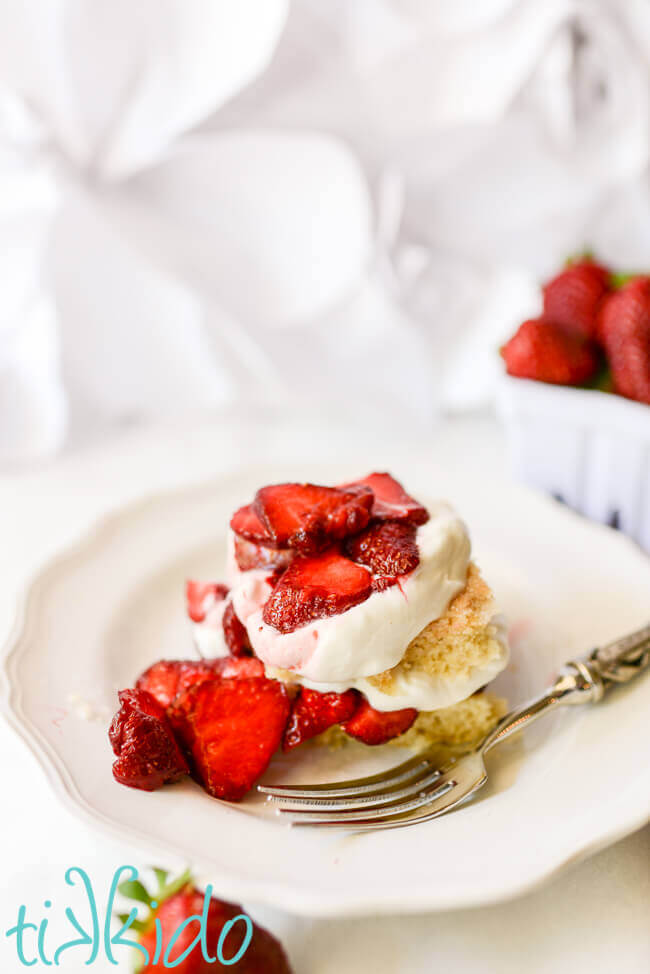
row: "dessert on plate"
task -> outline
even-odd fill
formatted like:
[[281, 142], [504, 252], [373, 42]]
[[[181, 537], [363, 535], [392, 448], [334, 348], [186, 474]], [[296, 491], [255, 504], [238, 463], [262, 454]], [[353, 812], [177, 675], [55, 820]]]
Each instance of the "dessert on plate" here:
[[121, 784], [151, 790], [190, 774], [215, 798], [240, 800], [264, 772], [277, 750], [291, 751], [308, 740], [328, 745], [354, 739], [372, 747], [393, 742], [420, 748], [434, 743], [467, 744], [484, 734], [504, 712], [503, 702], [482, 690], [508, 663], [507, 639], [489, 588], [472, 559], [467, 527], [448, 504], [440, 502], [424, 507], [388, 473], [373, 473], [361, 480], [337, 486], [289, 483], [261, 487], [251, 503], [238, 508], [229, 524], [226, 582], [186, 582], [188, 613], [199, 658], [157, 661], [139, 677], [134, 688], [120, 692], [120, 708], [111, 725], [110, 738], [116, 757], [112, 773]]

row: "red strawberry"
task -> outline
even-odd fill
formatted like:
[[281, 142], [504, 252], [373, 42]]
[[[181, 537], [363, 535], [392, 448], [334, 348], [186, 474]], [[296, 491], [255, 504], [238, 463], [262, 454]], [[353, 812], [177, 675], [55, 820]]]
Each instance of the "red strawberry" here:
[[238, 509], [231, 518], [230, 525], [235, 534], [256, 544], [261, 544], [270, 547], [275, 547], [273, 540], [268, 533], [265, 528], [252, 504], [248, 504]]
[[338, 540], [363, 529], [368, 524], [373, 498], [372, 491], [365, 487], [343, 488], [327, 487], [310, 484], [287, 483], [264, 487], [257, 491], [254, 503], [256, 511], [276, 546], [294, 548], [305, 554], [318, 551]]
[[531, 319], [522, 323], [515, 335], [502, 347], [501, 353], [505, 361], [508, 374], [543, 382], [564, 385], [578, 385], [588, 380], [598, 367], [598, 354], [594, 344], [550, 321], [543, 319]]
[[176, 781], [188, 773], [187, 763], [179, 748], [164, 709], [151, 695], [144, 691], [130, 689], [119, 692], [120, 709], [114, 717], [109, 730], [109, 739], [117, 759], [113, 765], [113, 775], [119, 783], [135, 788], [152, 791], [167, 783]]
[[302, 688], [292, 704], [290, 716], [283, 739], [283, 750], [288, 751], [332, 726], [350, 718], [358, 706], [359, 696], [356, 690], [350, 690], [343, 693], [328, 692], [322, 693], [306, 688]]
[[277, 549], [247, 540], [235, 534], [234, 543], [234, 549], [235, 559], [240, 570], [245, 571], [260, 568], [278, 568], [283, 569], [289, 564], [295, 553], [292, 549]]
[[152, 695], [162, 707], [167, 707], [174, 699], [178, 692], [206, 678], [213, 678], [215, 673], [214, 660], [162, 660], [155, 663], [142, 673], [136, 683], [136, 688], [147, 692]]
[[383, 519], [406, 520], [418, 525], [426, 523], [430, 517], [427, 510], [406, 492], [401, 484], [388, 473], [384, 472], [379, 473], [375, 472], [360, 480], [344, 486], [348, 488], [358, 485], [370, 487], [374, 494], [374, 500], [371, 513], [373, 518]]
[[398, 580], [396, 576], [382, 576], [381, 575], [373, 577], [372, 588], [374, 592], [382, 592], [396, 584]]
[[419, 563], [419, 554], [416, 539], [417, 526], [409, 522], [392, 521], [386, 520], [371, 525], [361, 533], [348, 539], [345, 544], [345, 552], [354, 561], [365, 565], [376, 575], [396, 576], [406, 574], [414, 570]]
[[[205, 895], [195, 887], [190, 877], [184, 876], [166, 886], [162, 885], [156, 894], [151, 895], [140, 883], [135, 883], [138, 896], [141, 890], [156, 906], [146, 920], [138, 921], [138, 940], [148, 953], [149, 962], [139, 969], [142, 974], [166, 973], [172, 965], [177, 974], [211, 974], [225, 962], [233, 959], [242, 947], [247, 929], [245, 921], [237, 921], [230, 929], [225, 938], [221, 935], [226, 924], [240, 916], [247, 915], [241, 906], [210, 897], [204, 931], [204, 947], [210, 961], [204, 958], [200, 938], [201, 920], [206, 908]], [[241, 959], [227, 967], [237, 974], [292, 974], [285, 952], [278, 940], [263, 928], [254, 923], [252, 938]], [[120, 889], [125, 896], [134, 883], [126, 883]], [[178, 931], [180, 931], [168, 953], [168, 948]], [[186, 951], [190, 951], [184, 959], [179, 960]]]
[[199, 623], [204, 620], [209, 609], [216, 603], [223, 600], [228, 594], [228, 587], [222, 584], [201, 582], [189, 579], [186, 583], [186, 590], [187, 612], [192, 621]]
[[138, 679], [136, 685], [137, 689], [146, 691], [154, 697], [161, 706], [168, 707], [178, 694], [192, 686], [209, 679], [221, 678], [239, 678], [264, 676], [264, 667], [260, 660], [250, 657], [227, 657], [210, 660], [161, 660], [149, 667]]
[[314, 620], [338, 614], [366, 600], [372, 592], [372, 580], [368, 570], [357, 565], [333, 549], [318, 556], [296, 557], [281, 577], [264, 606], [263, 613], [264, 621], [282, 633], [288, 633]]
[[233, 656], [219, 659], [214, 661], [214, 672], [216, 676], [225, 679], [243, 679], [261, 677], [265, 676], [264, 665], [261, 660], [254, 656], [232, 657]]
[[389, 712], [378, 711], [371, 707], [367, 700], [363, 698], [353, 716], [340, 725], [344, 732], [368, 745], [379, 745], [402, 734], [410, 728], [416, 719], [418, 711], [410, 708]]
[[585, 338], [596, 339], [597, 313], [602, 300], [609, 289], [611, 274], [609, 270], [588, 259], [584, 259], [570, 265], [547, 283], [543, 289], [543, 301], [544, 317]]
[[276, 588], [275, 587], [286, 569], [279, 567], [270, 572], [266, 577], [266, 580], [271, 588]]
[[[141, 972], [167, 972], [171, 964], [190, 948], [199, 933], [199, 920], [186, 926], [168, 956], [168, 965], [164, 963], [166, 946], [183, 923], [193, 916], [201, 918], [204, 908], [205, 896], [189, 885], [185, 890], [168, 899], [153, 912], [152, 920], [160, 920], [164, 948], [159, 961], [140, 968]], [[281, 944], [268, 932], [261, 927], [255, 926], [252, 940], [241, 959], [227, 968], [239, 974], [292, 974]], [[222, 901], [211, 899], [208, 909], [205, 940], [207, 956], [218, 959], [218, 947], [224, 925], [236, 917], [245, 914], [242, 907]], [[183, 974], [213, 974], [216, 965], [203, 958], [200, 942], [174, 970]], [[239, 921], [233, 926], [222, 944], [222, 956], [226, 961], [235, 957], [243, 944], [246, 928], [244, 921]], [[156, 929], [152, 922], [152, 929], [140, 936], [140, 941], [153, 960], [156, 950]], [[217, 960], [218, 968], [223, 965]]]
[[250, 655], [252, 649], [246, 629], [236, 614], [232, 602], [229, 602], [224, 612], [222, 622], [225, 640], [233, 656], [239, 656]]
[[205, 682], [189, 688], [178, 696], [169, 711], [173, 727], [189, 756], [194, 775], [212, 797], [230, 801], [240, 801], [267, 768], [273, 754], [280, 744], [289, 713], [289, 700], [285, 687], [277, 681], [264, 678], [240, 679], [219, 679]]
[[638, 277], [631, 280], [607, 298], [603, 304], [599, 318], [599, 332], [611, 371], [615, 391], [621, 395], [639, 402], [650, 404], [650, 277]]

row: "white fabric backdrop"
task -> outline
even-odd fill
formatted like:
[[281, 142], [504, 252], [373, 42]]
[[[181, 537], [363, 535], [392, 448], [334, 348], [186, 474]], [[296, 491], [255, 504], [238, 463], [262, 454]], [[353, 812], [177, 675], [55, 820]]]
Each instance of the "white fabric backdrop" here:
[[216, 407], [227, 415], [264, 409], [316, 408], [362, 422], [426, 427], [442, 409], [471, 409], [489, 401], [499, 342], [520, 316], [536, 310], [536, 281], [567, 254], [589, 243], [618, 265], [650, 266], [648, 167], [650, 13], [646, 0], [470, 0], [293, 0], [163, 0], [0, 0], [0, 460], [33, 459], [60, 448], [69, 430], [91, 436], [119, 421]]

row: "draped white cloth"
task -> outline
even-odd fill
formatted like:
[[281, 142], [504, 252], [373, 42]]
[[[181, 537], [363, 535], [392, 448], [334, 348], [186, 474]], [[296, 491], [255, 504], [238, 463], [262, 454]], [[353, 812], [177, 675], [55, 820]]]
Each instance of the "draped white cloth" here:
[[0, 0], [0, 460], [39, 458], [61, 447], [70, 426], [95, 430], [118, 421], [194, 410], [319, 409], [373, 422], [427, 425], [441, 409], [474, 407], [488, 401], [497, 364], [495, 348], [518, 318], [537, 309], [536, 280], [566, 254], [588, 243], [619, 264], [650, 266], [648, 168], [650, 13], [642, 0], [455, 0], [454, 4], [409, 0], [220, 0]]

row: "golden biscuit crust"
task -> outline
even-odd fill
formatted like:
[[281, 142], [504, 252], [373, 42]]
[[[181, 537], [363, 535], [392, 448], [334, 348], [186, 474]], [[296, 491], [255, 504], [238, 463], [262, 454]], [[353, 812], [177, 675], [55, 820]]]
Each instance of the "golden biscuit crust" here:
[[426, 626], [410, 643], [402, 659], [395, 667], [368, 678], [369, 682], [385, 693], [390, 694], [399, 683], [400, 679], [415, 670], [428, 676], [455, 679], [469, 676], [472, 671], [493, 661], [503, 654], [503, 646], [498, 628], [493, 619], [495, 611], [493, 595], [474, 562], [469, 563], [466, 587], [452, 601], [443, 615]]

